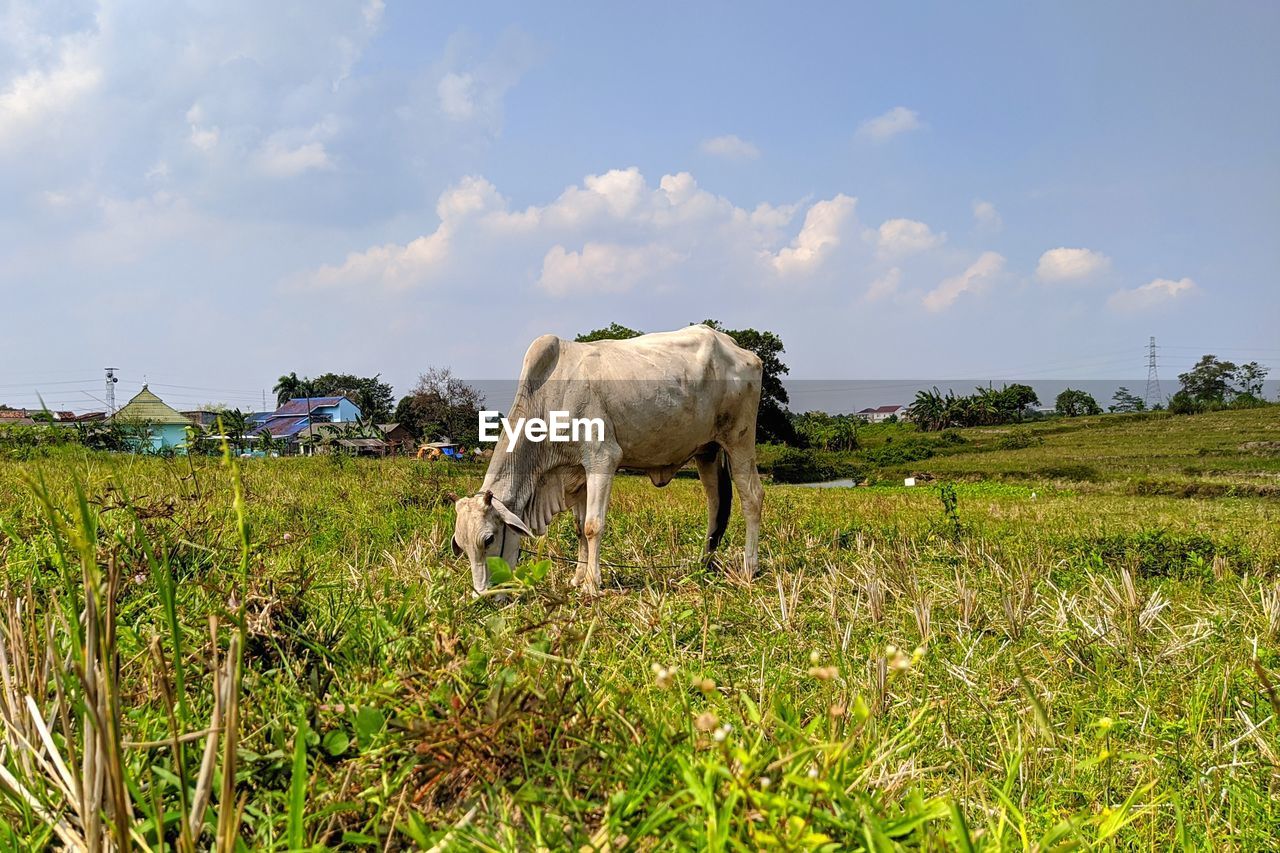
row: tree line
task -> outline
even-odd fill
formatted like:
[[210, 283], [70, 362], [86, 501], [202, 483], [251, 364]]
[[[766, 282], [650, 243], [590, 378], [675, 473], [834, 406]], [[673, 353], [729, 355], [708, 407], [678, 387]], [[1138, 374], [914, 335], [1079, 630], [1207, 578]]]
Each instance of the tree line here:
[[[274, 389], [280, 404], [297, 397], [345, 395], [359, 406], [368, 422], [398, 421], [420, 440], [447, 437], [468, 446], [477, 443], [477, 414], [487, 403], [482, 393], [446, 368], [432, 368], [420, 375], [413, 388], [396, 403], [391, 386], [376, 375], [370, 378], [330, 372], [311, 379], [290, 373], [281, 377]], [[762, 393], [757, 426], [757, 441], [828, 450], [856, 450], [859, 421], [855, 415], [818, 412], [794, 414], [788, 408], [790, 400], [782, 379], [790, 370], [783, 360], [786, 348], [777, 333], [749, 328], [732, 330], [712, 318], [701, 322], [728, 335], [760, 358], [763, 365]], [[922, 431], [1016, 423], [1047, 416], [1037, 408], [1042, 404], [1032, 386], [1016, 382], [996, 388], [978, 386], [971, 395], [944, 394], [936, 387], [918, 392], [906, 415]], [[1255, 362], [1239, 365], [1205, 354], [1190, 371], [1179, 375], [1180, 389], [1168, 402], [1169, 410], [1178, 414], [1231, 406], [1240, 407], [1264, 403], [1261, 390], [1269, 369]], [[1067, 388], [1054, 399], [1054, 415], [1073, 417], [1102, 414], [1102, 406], [1085, 390]], [[644, 332], [615, 323], [577, 335], [575, 341], [626, 340]], [[1147, 409], [1144, 399], [1121, 385], [1107, 409], [1112, 412], [1138, 412]]]

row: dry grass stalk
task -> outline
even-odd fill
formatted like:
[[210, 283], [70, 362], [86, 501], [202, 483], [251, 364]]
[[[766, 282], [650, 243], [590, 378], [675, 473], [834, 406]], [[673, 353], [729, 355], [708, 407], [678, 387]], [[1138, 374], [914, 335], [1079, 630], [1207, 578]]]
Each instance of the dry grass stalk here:
[[[131, 771], [125, 749], [169, 747], [181, 778], [180, 744], [193, 738], [177, 731], [174, 699], [162, 667], [162, 699], [167, 705], [172, 734], [166, 742], [130, 744], [123, 740], [115, 602], [121, 574], [113, 559], [103, 573], [84, 571], [86, 603], [81, 614], [83, 633], [79, 653], [59, 661], [57, 637], [75, 637], [57, 595], [49, 596], [41, 614], [32, 613], [30, 591], [20, 596], [7, 587], [0, 595], [0, 764], [0, 788], [26, 806], [33, 818], [49, 827], [63, 848], [91, 853], [150, 848], [129, 795]], [[233, 632], [226, 659], [213, 665], [215, 706], [210, 724], [202, 733], [207, 743], [191, 808], [181, 822], [180, 850], [197, 850], [219, 758], [217, 746], [223, 723], [238, 724], [239, 632]], [[235, 737], [228, 736], [221, 756], [223, 787], [219, 809], [215, 848], [233, 850], [238, 834], [240, 811], [234, 807]], [[153, 657], [158, 656], [158, 642], [153, 645]]]

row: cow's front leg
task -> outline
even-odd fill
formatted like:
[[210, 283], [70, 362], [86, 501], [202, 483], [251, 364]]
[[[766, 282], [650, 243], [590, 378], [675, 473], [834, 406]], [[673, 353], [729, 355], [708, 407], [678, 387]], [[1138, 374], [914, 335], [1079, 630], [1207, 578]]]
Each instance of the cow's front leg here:
[[600, 548], [615, 469], [611, 467], [606, 471], [588, 473], [586, 488], [586, 509], [583, 531], [587, 549], [586, 571], [582, 587], [587, 594], [598, 594], [602, 585], [602, 578], [600, 568]]

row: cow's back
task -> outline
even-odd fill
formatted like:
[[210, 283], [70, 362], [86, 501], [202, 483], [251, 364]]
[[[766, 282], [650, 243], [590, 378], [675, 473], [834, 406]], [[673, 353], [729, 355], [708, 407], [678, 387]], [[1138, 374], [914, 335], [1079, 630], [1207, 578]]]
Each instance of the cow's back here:
[[700, 447], [719, 439], [722, 432], [748, 428], [740, 422], [749, 414], [752, 431], [760, 393], [761, 363], [754, 354], [738, 346], [730, 337], [701, 324], [672, 332], [653, 333], [630, 339], [578, 343], [544, 335], [533, 342], [525, 357], [514, 413], [547, 418], [552, 410], [567, 411], [571, 417], [602, 418], [608, 435], [622, 448], [624, 466], [679, 465]]

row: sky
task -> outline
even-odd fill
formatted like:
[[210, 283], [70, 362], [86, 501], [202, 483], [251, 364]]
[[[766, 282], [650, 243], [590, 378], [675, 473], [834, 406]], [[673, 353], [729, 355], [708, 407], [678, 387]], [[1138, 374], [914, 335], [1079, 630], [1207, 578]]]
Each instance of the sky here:
[[1269, 3], [664, 4], [396, 3], [59, 3], [0, 0], [0, 403], [100, 410], [105, 366], [119, 367], [121, 398], [147, 383], [179, 408], [214, 402], [255, 409], [283, 372], [380, 374], [402, 394], [432, 365], [472, 378], [514, 378], [528, 342], [544, 332], [567, 337], [614, 322], [652, 332], [706, 319], [779, 333], [796, 379], [1145, 377], [1147, 338], [1156, 336], [1166, 383], [1203, 353], [1280, 365], [1280, 51], [1280, 6]]

